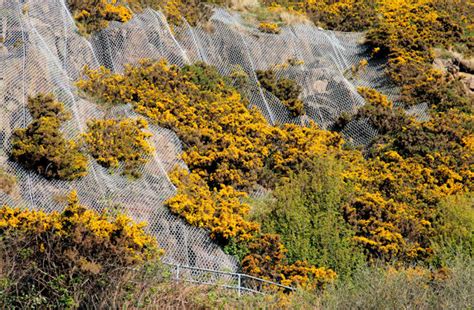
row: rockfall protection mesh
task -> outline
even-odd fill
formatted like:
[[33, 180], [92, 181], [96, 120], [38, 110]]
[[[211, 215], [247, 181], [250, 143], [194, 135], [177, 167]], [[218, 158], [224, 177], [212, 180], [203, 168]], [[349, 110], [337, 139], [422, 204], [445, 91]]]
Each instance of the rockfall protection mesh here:
[[[167, 129], [151, 126], [156, 153], [143, 170], [143, 177], [133, 182], [117, 174], [113, 175], [90, 159], [89, 175], [79, 180], [68, 182], [47, 180], [37, 174], [25, 170], [8, 159], [11, 135], [14, 129], [27, 126], [31, 119], [25, 104], [29, 95], [52, 92], [74, 115], [62, 128], [68, 137], [77, 137], [85, 128], [87, 119], [102, 117], [104, 113], [92, 102], [80, 98], [73, 84], [85, 64], [93, 68], [102, 65], [120, 73], [126, 63], [135, 63], [141, 58], [167, 59], [170, 63], [180, 65], [200, 61], [215, 65], [221, 73], [228, 74], [236, 66], [240, 66], [250, 77], [253, 83], [249, 102], [259, 108], [271, 124], [291, 122], [303, 123], [312, 118], [323, 128], [330, 126], [342, 112], [352, 113], [365, 102], [355, 89], [359, 84], [377, 88], [396, 101], [396, 89], [389, 84], [384, 77], [382, 64], [373, 62], [356, 78], [350, 77], [351, 67], [369, 56], [361, 42], [363, 35], [327, 31], [305, 24], [284, 27], [279, 35], [263, 33], [245, 23], [239, 16], [220, 9], [216, 11], [209, 25], [204, 28], [193, 28], [186, 24], [172, 31], [161, 13], [148, 9], [125, 24], [111, 23], [110, 27], [87, 39], [79, 35], [73, 19], [63, 0], [0, 0], [0, 36], [5, 39], [0, 48], [0, 164], [18, 178], [19, 192], [9, 195], [0, 192], [0, 204], [20, 205], [50, 211], [63, 209], [62, 199], [71, 189], [77, 189], [81, 202], [98, 210], [116, 207], [138, 220], [145, 220], [161, 246], [166, 250], [166, 261], [209, 269], [234, 271], [237, 267], [235, 260], [224, 253], [209, 237], [206, 231], [191, 226], [172, 214], [163, 206], [163, 202], [174, 195], [176, 190], [166, 175], [177, 165], [186, 166], [180, 159], [181, 147], [178, 137]], [[276, 75], [294, 78], [303, 88], [303, 99], [307, 116], [294, 118], [276, 97], [258, 86], [255, 71], [287, 62], [290, 58], [304, 63], [296, 66], [279, 67]], [[350, 123], [343, 132], [348, 140], [355, 144], [366, 144], [377, 132], [364, 121]], [[112, 116], [134, 116], [129, 106], [113, 108]], [[424, 107], [417, 107], [410, 112], [424, 118]]]

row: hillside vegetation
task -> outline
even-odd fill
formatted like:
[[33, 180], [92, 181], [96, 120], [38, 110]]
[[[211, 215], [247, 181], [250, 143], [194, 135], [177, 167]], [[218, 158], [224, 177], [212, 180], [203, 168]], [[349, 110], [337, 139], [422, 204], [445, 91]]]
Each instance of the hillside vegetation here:
[[[99, 164], [134, 180], [143, 176], [138, 172], [153, 153], [148, 123], [174, 131], [183, 145], [182, 159], [188, 168], [176, 167], [170, 176], [178, 194], [164, 202], [168, 209], [191, 225], [202, 228], [229, 254], [236, 256], [244, 273], [299, 288], [293, 295], [275, 291], [273, 296], [240, 298], [214, 288], [186, 288], [190, 296], [180, 296], [166, 278], [166, 269], [158, 261], [162, 253], [141, 225], [120, 214], [92, 212], [80, 204], [74, 191], [63, 213], [43, 213], [4, 206], [0, 211], [0, 302], [17, 307], [79, 308], [94, 305], [100, 308], [121, 306], [152, 308], [157, 305], [191, 308], [233, 307], [306, 308], [471, 308], [474, 234], [474, 97], [461, 75], [433, 67], [438, 51], [468, 59], [473, 55], [474, 4], [458, 0], [264, 1], [244, 7], [242, 14], [252, 15], [259, 21], [258, 28], [269, 35], [277, 35], [288, 20], [281, 17], [282, 12], [309, 19], [318, 26], [337, 31], [363, 31], [373, 59], [385, 60], [386, 76], [399, 87], [401, 104], [395, 104], [376, 89], [361, 87], [357, 90], [367, 103], [352, 115], [342, 115], [330, 131], [319, 128], [315, 123], [270, 125], [256, 107], [249, 108], [244, 72], [224, 76], [205, 62], [178, 67], [162, 59], [144, 59], [118, 73], [103, 67], [96, 69], [85, 67], [76, 85], [82, 95], [106, 108], [129, 104], [141, 118], [90, 119], [85, 133], [71, 140], [63, 136], [60, 125], [71, 117], [62, 103], [49, 94], [37, 94], [27, 102], [33, 121], [25, 128], [15, 130], [12, 140], [11, 160], [50, 179], [71, 180], [87, 175], [87, 154]], [[149, 7], [161, 10], [177, 30], [186, 20], [193, 26], [205, 23], [215, 5], [236, 7], [236, 1], [152, 0], [68, 0], [68, 4], [81, 33], [88, 35], [108, 27], [111, 21], [126, 23], [137, 13]], [[277, 77], [271, 69], [255, 72], [261, 87], [275, 95], [294, 117], [306, 114], [300, 95], [302, 88], [292, 79]], [[352, 120], [367, 120], [379, 135], [361, 149], [347, 144], [339, 130]], [[422, 121], [406, 113], [404, 109], [427, 103], [430, 118]], [[0, 169], [0, 191], [13, 191], [15, 178]]]

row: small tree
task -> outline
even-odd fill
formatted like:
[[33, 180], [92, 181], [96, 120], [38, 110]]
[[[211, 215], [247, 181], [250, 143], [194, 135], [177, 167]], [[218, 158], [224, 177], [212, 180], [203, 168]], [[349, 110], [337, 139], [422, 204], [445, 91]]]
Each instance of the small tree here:
[[288, 250], [287, 256], [290, 262], [305, 260], [314, 265], [332, 268], [341, 276], [348, 274], [365, 260], [363, 253], [352, 240], [354, 233], [344, 219], [342, 212], [343, 206], [349, 199], [351, 195], [351, 188], [344, 181], [342, 175], [343, 166], [334, 159], [323, 157], [306, 163], [304, 167], [297, 173], [292, 175], [274, 190], [273, 197], [266, 202], [262, 213], [256, 216], [261, 224], [264, 232], [280, 234], [282, 242]]

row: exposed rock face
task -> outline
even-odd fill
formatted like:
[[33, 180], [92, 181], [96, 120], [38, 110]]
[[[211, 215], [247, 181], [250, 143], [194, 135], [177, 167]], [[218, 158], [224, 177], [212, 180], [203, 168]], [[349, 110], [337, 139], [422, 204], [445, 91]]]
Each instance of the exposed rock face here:
[[436, 69], [445, 73], [456, 73], [459, 71], [459, 67], [455, 65], [454, 60], [450, 58], [444, 59], [446, 58], [436, 58], [433, 63], [433, 67]]
[[461, 78], [464, 83], [469, 94], [470, 95], [474, 95], [474, 58], [466, 59], [463, 58], [458, 55], [457, 62], [458, 62], [459, 70], [458, 76]]
[[474, 75], [472, 74], [467, 73], [463, 72], [459, 72], [457, 75], [464, 83], [466, 87], [466, 90], [471, 94], [469, 95], [474, 95]]
[[438, 56], [434, 60], [433, 64], [434, 68], [439, 70], [445, 73], [451, 74], [454, 78], [458, 78], [462, 80], [465, 86], [466, 91], [468, 95], [474, 95], [474, 58], [466, 58], [461, 54], [457, 52], [452, 51], [448, 51], [437, 49], [434, 54]]
[[474, 74], [474, 59], [472, 58], [470, 59], [459, 59], [459, 65], [460, 71], [471, 74]]
[[327, 80], [317, 80], [313, 85], [314, 92], [323, 94], [327, 92], [328, 82]]

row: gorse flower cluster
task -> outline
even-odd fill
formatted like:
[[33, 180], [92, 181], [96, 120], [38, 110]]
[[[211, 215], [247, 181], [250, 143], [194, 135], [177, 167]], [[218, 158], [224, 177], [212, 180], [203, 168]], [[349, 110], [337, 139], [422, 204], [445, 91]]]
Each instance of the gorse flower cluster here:
[[[70, 241], [57, 244], [67, 247], [71, 245], [71, 250], [75, 249], [78, 261], [87, 260], [93, 251], [101, 252], [97, 249], [102, 249], [102, 253], [104, 261], [108, 259], [119, 259], [123, 265], [132, 265], [150, 258], [158, 253], [155, 239], [144, 232], [145, 223], [135, 224], [131, 219], [124, 215], [113, 217], [106, 213], [98, 213], [79, 204], [77, 194], [74, 190], [68, 197], [68, 205], [61, 214], [56, 212], [47, 214], [42, 211], [31, 211], [17, 208], [13, 209], [5, 206], [0, 209], [0, 231], [2, 235], [9, 233], [34, 234], [39, 238], [35, 242], [37, 248], [33, 247], [35, 251], [45, 252], [45, 246], [52, 245], [48, 242]], [[103, 260], [97, 256], [93, 257], [98, 261]], [[115, 253], [116, 257], [112, 257], [110, 253]], [[78, 235], [78, 231], [83, 232]], [[100, 271], [101, 266], [97, 266]]]
[[115, 21], [125, 23], [132, 19], [134, 12], [139, 12], [149, 7], [163, 12], [171, 25], [176, 26], [182, 25], [185, 20], [193, 26], [206, 21], [211, 17], [212, 13], [211, 5], [225, 4], [224, 0], [211, 0], [207, 1], [191, 0], [68, 0], [67, 3], [72, 13], [78, 27], [80, 33], [87, 35], [107, 28], [111, 21]]
[[[308, 0], [306, 1], [292, 1], [294, 4], [294, 9], [305, 12], [316, 25], [326, 28], [344, 31], [360, 31], [366, 29], [374, 23], [377, 17], [376, 4], [380, 0], [340, 0], [336, 1], [332, 0]], [[285, 0], [281, 2], [286, 2]]]
[[108, 168], [117, 168], [122, 161], [124, 165], [123, 174], [136, 178], [140, 176], [139, 170], [147, 161], [147, 157], [152, 154], [153, 148], [147, 140], [152, 134], [144, 131], [148, 126], [147, 122], [142, 119], [123, 119], [119, 120], [111, 119], [105, 119], [103, 120], [92, 120], [87, 123], [88, 131], [83, 135], [88, 151], [97, 161], [101, 165]]
[[124, 23], [128, 21], [132, 18], [132, 11], [125, 5], [127, 1], [109, 0], [68, 0], [67, 3], [77, 24], [79, 31], [84, 34], [89, 34], [93, 32], [99, 31], [108, 27], [110, 21], [116, 21]]
[[368, 160], [350, 156], [353, 171], [347, 174], [347, 178], [357, 184], [359, 195], [346, 209], [346, 217], [357, 229], [358, 235], [356, 239], [366, 247], [374, 257], [399, 258], [409, 261], [427, 257], [432, 254], [431, 239], [438, 234], [434, 226], [439, 203], [446, 197], [472, 191], [474, 158], [470, 141], [473, 117], [454, 109], [443, 113], [433, 113], [431, 121], [419, 122], [408, 116], [400, 108], [394, 108], [392, 103], [384, 96], [371, 89], [360, 88], [360, 93], [367, 99], [368, 104], [360, 109], [354, 118], [368, 118], [369, 122], [382, 134], [374, 140], [368, 151]]
[[352, 116], [352, 119], [367, 119], [370, 124], [376, 129], [380, 135], [384, 135], [390, 132], [399, 132], [411, 122], [411, 119], [401, 107], [393, 107], [393, 103], [384, 95], [373, 89], [363, 87], [359, 87], [357, 90], [362, 97], [366, 100], [366, 104], [358, 110], [356, 114]]
[[209, 229], [213, 238], [217, 240], [228, 240], [232, 239], [245, 241], [250, 240], [259, 229], [258, 224], [247, 220], [246, 218], [250, 210], [250, 205], [241, 202], [241, 198], [246, 195], [242, 192], [238, 192], [232, 186], [223, 185], [219, 188], [210, 189], [203, 178], [196, 173], [191, 173], [181, 170], [177, 170], [171, 175], [171, 179], [178, 189], [177, 195], [167, 201], [167, 206], [175, 213], [180, 214], [192, 225]]
[[12, 143], [11, 158], [29, 169], [34, 170], [48, 178], [54, 178], [66, 180], [71, 180], [87, 175], [87, 158], [79, 150], [78, 145], [74, 141], [65, 139], [60, 130], [61, 124], [70, 119], [70, 115], [65, 109], [63, 103], [56, 101], [53, 95], [40, 95], [28, 98], [28, 108], [33, 118], [27, 128], [17, 129], [12, 136], [11, 145]]
[[[0, 259], [4, 267], [15, 269], [15, 272], [5, 272], [8, 278], [2, 282], [2, 300], [9, 296], [9, 305], [14, 307], [21, 304], [28, 304], [25, 299], [32, 298], [29, 304], [38, 307], [76, 308], [87, 307], [91, 302], [101, 298], [100, 293], [106, 294], [128, 276], [127, 268], [134, 268], [144, 263], [158, 258], [162, 253], [157, 247], [155, 239], [143, 231], [145, 224], [136, 224], [125, 215], [112, 216], [106, 213], [97, 213], [79, 204], [76, 193], [72, 192], [68, 199], [68, 206], [60, 213], [55, 212], [48, 214], [41, 211], [32, 211], [4, 206], [0, 210], [0, 245], [2, 249]], [[73, 292], [81, 292], [75, 296]]]
[[239, 189], [251, 187], [256, 183], [259, 171], [263, 168], [264, 162], [262, 155], [270, 153], [265, 144], [267, 126], [263, 117], [254, 110], [248, 110], [242, 102], [240, 94], [226, 86], [215, 70], [202, 64], [180, 68], [176, 66], [168, 66], [165, 61], [154, 62], [145, 60], [137, 67], [126, 66], [124, 74], [114, 74], [103, 68], [96, 71], [85, 68], [84, 75], [85, 79], [78, 83], [78, 87], [91, 94], [96, 94], [103, 100], [113, 103], [131, 103], [137, 112], [148, 117], [162, 127], [168, 128], [176, 132], [184, 145], [185, 151], [182, 157], [191, 170], [199, 174], [212, 187], [217, 187], [221, 184], [234, 186]]
[[[449, 1], [445, 0], [403, 0], [391, 1], [375, 0], [305, 1], [287, 1], [283, 0], [276, 2], [296, 10], [306, 13], [316, 24], [329, 29], [348, 31], [362, 31], [367, 30], [367, 43], [373, 47], [373, 55], [378, 57], [385, 56], [389, 58], [387, 72], [391, 79], [401, 87], [402, 101], [406, 104], [411, 105], [428, 102], [438, 109], [453, 105], [453, 97], [457, 97], [454, 101], [459, 101], [459, 81], [449, 81], [438, 71], [432, 68], [433, 55], [433, 48], [438, 46], [457, 48], [472, 54], [472, 33], [474, 21], [474, 7], [460, 0]], [[465, 100], [456, 104], [469, 105]]]
[[[421, 30], [418, 40], [441, 40], [452, 35], [451, 30], [459, 31], [461, 25], [468, 27], [473, 8], [459, 0], [450, 1], [444, 0], [398, 0], [394, 1], [374, 0], [311, 0], [307, 1], [299, 0], [294, 1], [282, 0], [262, 0], [264, 5], [273, 5], [278, 4], [299, 12], [305, 13], [315, 24], [324, 28], [342, 31], [360, 31], [381, 29], [388, 24], [404, 26], [410, 40], [414, 30]], [[443, 29], [447, 31], [439, 37], [428, 38], [429, 33], [440, 31], [443, 25], [451, 25]], [[396, 33], [394, 28], [390, 31], [393, 38], [398, 36], [400, 39], [406, 35], [400, 32]], [[386, 39], [391, 35], [385, 35]]]
[[305, 114], [303, 101], [298, 98], [301, 94], [302, 90], [301, 86], [294, 81], [286, 78], [277, 78], [275, 72], [272, 70], [257, 70], [256, 74], [261, 86], [262, 87], [276, 96], [286, 106], [293, 116], [299, 116]]
[[259, 30], [265, 33], [274, 34], [279, 34], [281, 31], [280, 26], [279, 28], [278, 24], [271, 22], [261, 22], [258, 27]]
[[[470, 31], [465, 27], [474, 23], [474, 12], [472, 6], [463, 5], [460, 1], [454, 1], [450, 4], [443, 0], [420, 0], [418, 1], [394, 1], [388, 2], [382, 1], [378, 5], [378, 11], [382, 16], [374, 26], [367, 32], [367, 40], [370, 45], [381, 48], [384, 53], [389, 57], [387, 73], [391, 79], [401, 87], [402, 100], [405, 104], [410, 105], [427, 102], [434, 108], [441, 109], [447, 104], [452, 105], [455, 101], [459, 101], [459, 89], [456, 85], [459, 81], [449, 81], [438, 71], [432, 68], [431, 64], [433, 60], [433, 47], [438, 46], [449, 47], [455, 43], [464, 41], [465, 33]], [[460, 102], [456, 105], [466, 105], [466, 102]], [[401, 33], [399, 29], [405, 29]]]
[[100, 119], [90, 120], [87, 125], [88, 131], [82, 135], [80, 143], [65, 139], [60, 131], [61, 123], [70, 119], [70, 115], [64, 108], [63, 103], [56, 101], [53, 95], [45, 95], [41, 94], [34, 97], [29, 97], [28, 107], [33, 118], [32, 122], [27, 128], [15, 130], [11, 141], [12, 145], [11, 156], [14, 161], [18, 162], [27, 168], [33, 170], [46, 177], [64, 180], [72, 180], [87, 175], [88, 158], [80, 151], [80, 146], [84, 145], [86, 150], [95, 158], [100, 165], [109, 168], [118, 168], [123, 163], [123, 175], [135, 178], [140, 177], [140, 169], [146, 162], [154, 150], [148, 140], [152, 135], [145, 130], [149, 124], [143, 119]]

